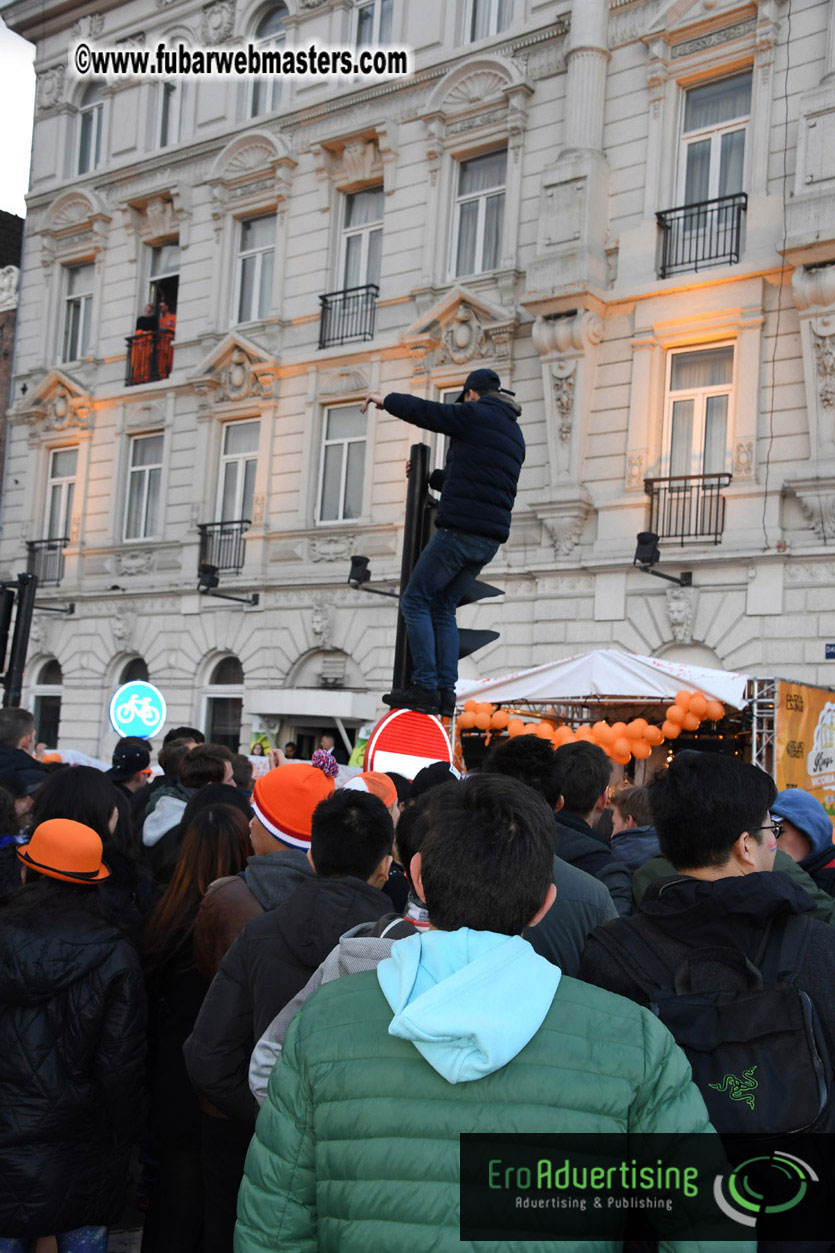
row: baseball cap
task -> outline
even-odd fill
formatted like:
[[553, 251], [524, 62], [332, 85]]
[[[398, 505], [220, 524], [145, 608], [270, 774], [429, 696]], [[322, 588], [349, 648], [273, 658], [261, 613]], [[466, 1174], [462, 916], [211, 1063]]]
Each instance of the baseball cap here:
[[389, 810], [398, 800], [398, 795], [395, 783], [387, 774], [379, 772], [364, 772], [351, 778], [345, 785], [345, 790], [354, 790], [363, 791], [376, 796], [380, 799]]
[[509, 395], [515, 395], [515, 393], [501, 387], [501, 380], [496, 372], [487, 368], [480, 368], [470, 373], [465, 381], [463, 388], [455, 403], [463, 403], [466, 392], [471, 389], [478, 391], [494, 390]]
[[146, 741], [133, 737], [126, 737], [119, 741], [113, 753], [111, 768], [105, 772], [114, 782], [122, 782], [130, 778], [137, 773], [148, 768], [151, 760], [151, 753]]

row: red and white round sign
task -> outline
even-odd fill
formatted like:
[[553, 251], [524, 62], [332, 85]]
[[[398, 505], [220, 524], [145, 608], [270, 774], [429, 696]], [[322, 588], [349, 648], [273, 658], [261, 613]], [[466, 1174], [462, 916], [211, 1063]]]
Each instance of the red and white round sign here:
[[453, 763], [453, 754], [449, 739], [439, 718], [434, 715], [403, 709], [395, 709], [383, 717], [374, 727], [365, 750], [363, 770], [383, 772], [392, 771], [402, 774], [411, 781], [421, 769], [438, 761]]

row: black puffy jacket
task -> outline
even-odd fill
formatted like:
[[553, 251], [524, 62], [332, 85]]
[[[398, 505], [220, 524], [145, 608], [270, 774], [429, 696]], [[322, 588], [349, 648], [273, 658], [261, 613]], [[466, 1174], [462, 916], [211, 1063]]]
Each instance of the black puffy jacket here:
[[449, 435], [451, 440], [444, 470], [442, 494], [434, 525], [491, 538], [503, 543], [507, 540], [520, 471], [525, 458], [525, 442], [517, 421], [521, 409], [511, 397], [490, 393], [473, 402], [452, 405], [427, 401], [408, 394], [392, 393], [385, 397], [384, 407], [387, 412], [418, 427]]
[[110, 924], [59, 891], [48, 903], [25, 911], [16, 892], [0, 910], [0, 1235], [28, 1239], [89, 1225], [111, 1225], [120, 1213], [143, 1078], [145, 1043], [145, 998], [139, 960], [133, 946]]

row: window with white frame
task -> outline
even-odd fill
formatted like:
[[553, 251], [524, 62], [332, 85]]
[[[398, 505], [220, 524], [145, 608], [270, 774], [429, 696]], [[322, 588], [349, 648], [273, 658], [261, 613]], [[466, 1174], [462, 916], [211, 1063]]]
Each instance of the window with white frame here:
[[674, 476], [710, 475], [723, 473], [726, 469], [734, 383], [734, 346], [730, 344], [704, 349], [672, 352], [669, 357], [667, 412], [667, 446], [669, 450], [669, 475]]
[[341, 254], [341, 277], [343, 289], [350, 289], [371, 284], [379, 285], [381, 268], [383, 203], [383, 187], [377, 187], [343, 196], [345, 202]]
[[267, 315], [271, 306], [276, 220], [275, 214], [246, 220], [240, 223], [239, 247], [238, 251], [236, 319], [238, 323], [254, 321]]
[[218, 519], [223, 522], [252, 520], [260, 425], [258, 421], [228, 422], [223, 429], [222, 447], [218, 485]]
[[361, 517], [363, 492], [367, 433], [366, 420], [358, 404], [328, 408], [325, 413], [320, 475], [319, 508], [319, 522], [342, 521]]
[[130, 455], [128, 475], [128, 487], [124, 534], [126, 540], [153, 538], [158, 532], [163, 450], [164, 437], [162, 433], [133, 437], [130, 442]]
[[501, 256], [504, 215], [507, 153], [505, 149], [458, 162], [457, 191], [455, 205], [452, 256], [452, 271], [455, 276], [475, 274], [497, 269]]
[[752, 75], [751, 71], [693, 87], [685, 92], [679, 172], [679, 204], [690, 205], [741, 192], [744, 186], [746, 137], [750, 118]]
[[66, 295], [64, 309], [64, 320], [62, 358], [65, 362], [79, 360], [87, 355], [90, 349], [92, 314], [93, 291], [95, 268], [92, 263], [76, 266], [66, 267]]
[[45, 514], [45, 539], [70, 539], [71, 529], [78, 451], [76, 447], [66, 447], [50, 451]]
[[93, 82], [84, 91], [79, 108], [77, 166], [77, 174], [86, 174], [98, 168], [101, 158], [102, 131], [103, 125], [103, 105], [102, 84]]
[[472, 0], [472, 4], [469, 27], [469, 37], [472, 42], [497, 34], [507, 29], [510, 23], [512, 7], [512, 0]]
[[172, 312], [176, 312], [177, 306], [180, 263], [180, 249], [178, 243], [168, 243], [151, 248], [149, 283], [149, 302], [157, 307], [163, 299]]
[[182, 99], [180, 85], [175, 82], [163, 82], [160, 86], [158, 101], [157, 134], [157, 146], [163, 148], [178, 143], [180, 138], [181, 103]]
[[386, 46], [391, 42], [392, 32], [393, 0], [371, 0], [358, 6], [356, 43], [358, 48]]
[[[254, 37], [258, 48], [262, 50], [276, 50], [279, 55], [285, 46], [285, 34], [284, 23], [289, 11], [285, 5], [280, 4], [271, 7], [264, 13], [256, 28]], [[280, 99], [281, 77], [277, 75], [271, 78], [265, 77], [253, 79], [250, 87], [249, 104], [249, 117], [255, 117], [274, 111], [278, 108]]]

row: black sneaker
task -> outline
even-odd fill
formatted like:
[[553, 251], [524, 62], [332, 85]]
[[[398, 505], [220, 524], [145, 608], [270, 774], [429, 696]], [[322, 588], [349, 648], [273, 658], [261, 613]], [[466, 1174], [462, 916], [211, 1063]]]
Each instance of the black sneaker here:
[[452, 718], [455, 711], [456, 697], [454, 689], [440, 689], [440, 715], [443, 717]]
[[392, 709], [408, 709], [429, 714], [438, 714], [440, 709], [439, 693], [437, 689], [431, 690], [418, 685], [405, 689], [396, 689], [382, 697], [382, 701]]

